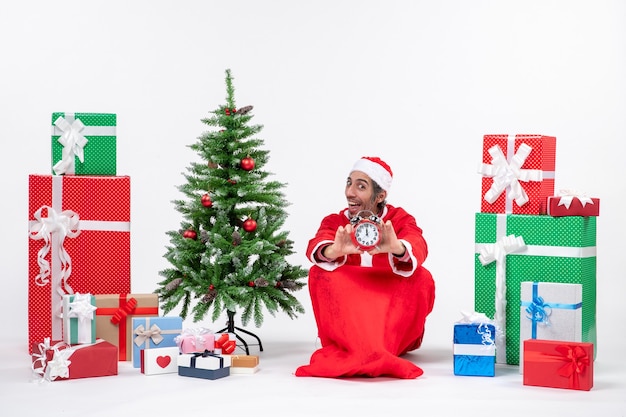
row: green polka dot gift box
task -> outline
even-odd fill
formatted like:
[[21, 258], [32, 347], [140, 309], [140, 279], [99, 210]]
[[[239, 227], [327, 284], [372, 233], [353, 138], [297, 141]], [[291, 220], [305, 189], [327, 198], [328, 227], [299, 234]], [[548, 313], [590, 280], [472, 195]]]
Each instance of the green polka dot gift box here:
[[475, 222], [475, 311], [482, 311], [500, 327], [505, 337], [496, 340], [496, 362], [519, 366], [520, 356], [520, 319], [521, 283], [526, 281], [577, 284], [582, 284], [582, 342], [596, 343], [596, 217], [585, 217], [577, 216], [559, 217], [531, 215], [476, 213]]
[[54, 112], [52, 116], [52, 173], [56, 175], [116, 175], [116, 114], [104, 113], [74, 113]]

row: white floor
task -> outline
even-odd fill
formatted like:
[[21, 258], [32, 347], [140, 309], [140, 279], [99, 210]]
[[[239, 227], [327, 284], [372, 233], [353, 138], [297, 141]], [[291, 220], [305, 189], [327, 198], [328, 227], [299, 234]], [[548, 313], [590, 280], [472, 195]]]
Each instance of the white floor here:
[[39, 416], [43, 417], [66, 416], [104, 417], [121, 416], [208, 416], [237, 417], [247, 415], [292, 416], [317, 415], [418, 416], [458, 415], [465, 416], [516, 416], [539, 415], [543, 417], [566, 416], [626, 416], [626, 362], [620, 359], [621, 346], [599, 355], [595, 363], [594, 386], [590, 392], [524, 386], [517, 367], [498, 365], [495, 377], [457, 377], [452, 372], [451, 346], [429, 346], [427, 340], [421, 349], [407, 356], [425, 370], [424, 375], [414, 380], [400, 380], [385, 378], [331, 379], [294, 377], [296, 367], [307, 362], [315, 346], [315, 341], [284, 341], [271, 338], [263, 341], [263, 352], [251, 345], [250, 354], [260, 354], [260, 371], [252, 375], [235, 375], [215, 381], [182, 377], [175, 374], [145, 376], [126, 362], [120, 363], [118, 376], [40, 383], [34, 382], [30, 368], [30, 357], [23, 351], [24, 344], [18, 340], [4, 340], [0, 346], [0, 404], [9, 410], [0, 412], [4, 416]]

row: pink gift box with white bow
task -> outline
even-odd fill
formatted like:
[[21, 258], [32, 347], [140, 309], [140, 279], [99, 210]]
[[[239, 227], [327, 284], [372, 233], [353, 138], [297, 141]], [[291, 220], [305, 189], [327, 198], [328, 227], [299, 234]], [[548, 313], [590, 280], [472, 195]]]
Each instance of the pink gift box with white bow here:
[[212, 352], [215, 348], [215, 335], [211, 330], [203, 328], [193, 328], [189, 329], [184, 329], [182, 333], [174, 339], [179, 348], [180, 352], [185, 354], [190, 353], [201, 353], [207, 350]]

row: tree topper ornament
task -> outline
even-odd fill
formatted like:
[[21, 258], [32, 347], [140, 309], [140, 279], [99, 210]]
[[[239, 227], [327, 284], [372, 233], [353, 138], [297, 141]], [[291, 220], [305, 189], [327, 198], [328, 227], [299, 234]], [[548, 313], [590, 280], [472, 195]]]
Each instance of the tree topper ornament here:
[[361, 250], [368, 251], [376, 247], [380, 243], [382, 236], [381, 219], [369, 210], [364, 210], [358, 213], [350, 221], [353, 227], [351, 238], [356, 247]]

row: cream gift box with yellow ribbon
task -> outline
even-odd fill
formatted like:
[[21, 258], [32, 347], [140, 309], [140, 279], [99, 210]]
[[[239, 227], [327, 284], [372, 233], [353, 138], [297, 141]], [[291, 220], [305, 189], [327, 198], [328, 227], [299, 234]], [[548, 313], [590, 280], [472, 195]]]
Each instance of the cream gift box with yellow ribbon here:
[[144, 349], [170, 347], [178, 347], [176, 343], [176, 337], [182, 333], [183, 321], [181, 317], [175, 316], [169, 317], [133, 317], [132, 321], [133, 337], [133, 347], [132, 360], [134, 368], [141, 368], [141, 356], [140, 351]]

